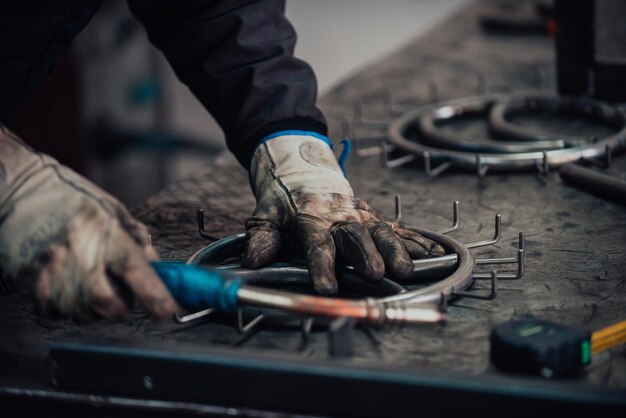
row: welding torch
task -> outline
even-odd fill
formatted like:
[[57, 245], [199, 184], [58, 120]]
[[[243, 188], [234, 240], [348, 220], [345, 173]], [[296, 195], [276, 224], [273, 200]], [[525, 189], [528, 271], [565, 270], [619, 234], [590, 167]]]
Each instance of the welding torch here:
[[174, 262], [161, 262], [152, 262], [152, 266], [179, 305], [188, 310], [197, 311], [212, 308], [225, 312], [233, 312], [243, 306], [254, 306], [284, 310], [302, 315], [321, 316], [333, 318], [348, 317], [372, 326], [381, 326], [391, 323], [412, 324], [445, 322], [445, 314], [434, 306], [410, 304], [402, 302], [385, 302], [370, 298], [356, 300], [326, 297], [299, 294], [249, 285], [241, 278], [227, 276], [219, 272], [200, 266]]

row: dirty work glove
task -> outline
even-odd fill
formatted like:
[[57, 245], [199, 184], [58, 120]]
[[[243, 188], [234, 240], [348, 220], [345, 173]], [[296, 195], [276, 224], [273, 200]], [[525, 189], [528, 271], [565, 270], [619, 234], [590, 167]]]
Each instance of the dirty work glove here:
[[40, 311], [47, 315], [70, 317], [80, 322], [102, 317], [111, 319], [125, 317], [131, 300], [123, 295], [134, 294], [153, 317], [160, 318], [171, 316], [176, 307], [175, 302], [149, 265], [149, 260], [158, 258], [150, 245], [146, 227], [134, 219], [121, 203], [88, 181], [50, 157], [33, 151], [6, 128], [0, 125], [0, 267], [21, 293], [33, 296]]
[[257, 201], [257, 206], [252, 216], [246, 221], [247, 244], [243, 259], [244, 267], [256, 268], [274, 261], [283, 245], [287, 246], [286, 233], [296, 238], [303, 248], [315, 290], [323, 294], [335, 294], [338, 289], [335, 273], [335, 255], [339, 256], [354, 268], [365, 280], [380, 281], [386, 270], [392, 277], [403, 278], [410, 276], [413, 270], [412, 258], [422, 258], [445, 254], [440, 245], [394, 223], [381, 221], [376, 212], [365, 202], [355, 197], [352, 189], [345, 177], [325, 137], [302, 135], [284, 135], [265, 141], [256, 150], [252, 160], [250, 172], [252, 185]]

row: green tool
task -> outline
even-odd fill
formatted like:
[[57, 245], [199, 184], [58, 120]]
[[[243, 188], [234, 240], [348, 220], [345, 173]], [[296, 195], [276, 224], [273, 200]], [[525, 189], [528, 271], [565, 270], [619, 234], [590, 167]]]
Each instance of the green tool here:
[[491, 360], [498, 369], [509, 372], [529, 374], [540, 374], [546, 377], [571, 376], [580, 373], [585, 366], [591, 363], [592, 355], [616, 346], [626, 342], [626, 320], [595, 332], [584, 331], [566, 327], [549, 321], [532, 319], [510, 321], [497, 326], [492, 331], [490, 339], [491, 351]]

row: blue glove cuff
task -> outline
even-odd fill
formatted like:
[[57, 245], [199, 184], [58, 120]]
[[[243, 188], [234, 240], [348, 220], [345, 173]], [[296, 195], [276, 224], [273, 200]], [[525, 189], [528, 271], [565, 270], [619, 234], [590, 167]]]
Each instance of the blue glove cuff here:
[[[316, 138], [324, 142], [332, 149], [334, 149], [333, 145], [330, 140], [326, 136], [313, 131], [293, 130], [285, 130], [276, 132], [265, 137], [260, 141], [257, 147], [266, 142], [281, 136], [307, 136]], [[348, 138], [341, 141], [343, 149], [338, 161], [345, 177], [347, 177], [345, 167], [345, 163], [351, 151], [352, 145], [351, 141]]]
[[279, 131], [269, 135], [263, 138], [259, 143], [257, 147], [266, 142], [278, 137], [283, 136], [307, 136], [314, 137], [324, 142], [332, 149], [334, 147], [330, 141], [326, 136], [314, 131], [292, 130], [286, 130], [284, 131]]

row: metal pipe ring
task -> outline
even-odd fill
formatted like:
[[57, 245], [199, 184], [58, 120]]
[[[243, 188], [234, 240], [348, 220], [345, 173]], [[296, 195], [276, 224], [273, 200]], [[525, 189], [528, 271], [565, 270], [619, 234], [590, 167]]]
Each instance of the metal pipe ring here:
[[[420, 289], [410, 290], [386, 277], [378, 283], [368, 283], [349, 270], [340, 274], [341, 284], [351, 290], [359, 292], [374, 293], [384, 302], [406, 301], [423, 303], [440, 301], [442, 295], [451, 296], [453, 290], [464, 290], [470, 286], [473, 279], [472, 272], [474, 265], [473, 256], [463, 244], [447, 236], [430, 231], [414, 228], [410, 229], [440, 244], [445, 248], [448, 255], [441, 257], [419, 260], [414, 260], [415, 272], [424, 274], [431, 280], [436, 278], [435, 272], [439, 272], [439, 280]], [[186, 263], [191, 264], [207, 265], [229, 274], [241, 277], [249, 283], [270, 285], [283, 284], [302, 284], [310, 279], [306, 267], [281, 264], [276, 264], [256, 270], [243, 270], [239, 264], [217, 265], [222, 257], [228, 258], [240, 255], [246, 240], [245, 233], [230, 236], [210, 244], [193, 254]]]
[[[424, 111], [419, 116], [417, 124], [423, 137], [422, 142], [426, 144], [446, 149], [476, 153], [518, 153], [560, 149], [573, 146], [564, 140], [555, 138], [538, 141], [494, 141], [490, 138], [484, 138], [478, 142], [441, 129], [441, 124], [463, 117], [474, 115], [479, 115], [487, 119], [491, 109], [497, 102], [499, 96], [481, 96], [458, 103], [446, 103]], [[580, 145], [580, 141], [574, 145]]]
[[510, 117], [517, 113], [541, 113], [564, 114], [591, 119], [609, 126], [616, 132], [623, 131], [626, 127], [626, 119], [619, 109], [594, 100], [569, 97], [537, 96], [514, 96], [499, 100], [491, 108], [489, 115], [489, 129], [494, 138], [528, 142], [536, 142], [563, 140], [575, 146], [595, 141], [596, 138], [577, 136], [571, 136], [564, 138], [555, 135], [537, 132], [511, 122]]
[[[599, 158], [605, 156], [608, 147], [611, 152], [615, 152], [626, 147], [626, 127], [611, 135], [594, 142], [576, 147], [540, 152], [508, 153], [489, 153], [479, 154], [472, 152], [444, 149], [427, 145], [411, 139], [419, 129], [417, 125], [420, 115], [425, 111], [442, 106], [438, 104], [417, 108], [406, 113], [397, 118], [390, 123], [387, 132], [387, 141], [400, 150], [422, 156], [427, 152], [433, 161], [444, 163], [448, 162], [455, 167], [466, 169], [476, 169], [478, 155], [480, 159], [480, 163], [494, 170], [521, 170], [534, 169], [543, 162], [545, 158], [550, 166], [558, 166], [583, 159]], [[495, 97], [503, 97], [490, 95], [488, 96], [480, 96], [467, 99], [459, 99], [447, 102], [453, 105], [473, 104], [478, 100], [491, 100]], [[615, 115], [616, 121], [621, 121], [625, 116], [616, 108], [609, 107], [620, 113]]]

